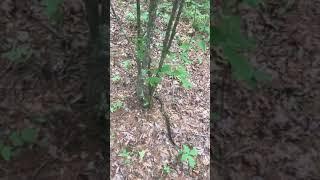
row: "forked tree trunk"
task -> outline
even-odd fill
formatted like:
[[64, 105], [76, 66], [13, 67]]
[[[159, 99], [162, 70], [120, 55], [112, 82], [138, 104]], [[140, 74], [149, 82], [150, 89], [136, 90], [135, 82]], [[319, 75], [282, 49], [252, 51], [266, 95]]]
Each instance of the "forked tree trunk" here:
[[152, 86], [145, 81], [149, 78], [152, 77], [160, 78], [159, 70], [161, 69], [164, 63], [165, 58], [170, 48], [173, 39], [175, 35], [177, 25], [183, 8], [184, 0], [174, 0], [173, 5], [172, 12], [170, 18], [163, 43], [163, 48], [161, 54], [158, 70], [155, 74], [151, 74], [150, 70], [151, 64], [152, 59], [150, 53], [150, 46], [152, 42], [152, 37], [154, 29], [154, 23], [155, 23], [158, 0], [150, 0], [148, 8], [149, 16], [147, 25], [146, 36], [143, 38], [140, 17], [140, 0], [137, 0], [137, 53], [136, 60], [138, 69], [137, 90], [137, 94], [140, 101], [144, 108], [148, 108], [152, 107], [153, 102], [152, 101], [154, 92], [157, 86]]

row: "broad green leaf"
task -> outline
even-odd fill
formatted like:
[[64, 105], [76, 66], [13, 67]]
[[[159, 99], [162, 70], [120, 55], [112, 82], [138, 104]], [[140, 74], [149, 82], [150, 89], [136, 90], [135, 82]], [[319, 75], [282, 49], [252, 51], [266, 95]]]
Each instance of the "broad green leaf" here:
[[163, 65], [160, 71], [161, 72], [165, 74], [170, 75], [172, 74], [172, 71], [170, 65], [166, 64], [164, 65]]
[[206, 50], [206, 44], [204, 40], [201, 40], [201, 42], [200, 40], [198, 44], [200, 48], [204, 51]]
[[22, 140], [26, 141], [24, 142], [32, 143], [36, 140], [38, 133], [36, 129], [32, 128], [26, 128], [21, 131], [21, 136]]
[[129, 21], [134, 21], [136, 19], [136, 15], [134, 13], [130, 12], [128, 13], [127, 13], [126, 17], [128, 20]]
[[1, 150], [1, 154], [4, 160], [9, 161], [11, 159], [12, 153], [12, 148], [9, 146], [4, 146]]
[[190, 44], [186, 43], [181, 43], [183, 44], [179, 47], [184, 51], [188, 51], [190, 47]]
[[111, 102], [110, 108], [110, 112], [114, 112], [121, 108], [122, 106], [123, 108], [123, 102], [119, 100], [115, 101], [117, 102]]
[[121, 80], [121, 77], [118, 75], [114, 75], [111, 79], [112, 81], [117, 82]]
[[181, 161], [187, 161], [187, 160], [189, 156], [188, 154], [182, 154], [181, 159]]
[[188, 146], [184, 145], [183, 146], [183, 150], [185, 153], [189, 153], [190, 152], [190, 148]]
[[131, 66], [132, 65], [130, 60], [126, 60], [122, 62], [122, 65], [127, 71]]
[[188, 73], [185, 67], [183, 66], [178, 66], [174, 72], [173, 73], [174, 76], [180, 79], [184, 79], [187, 78], [188, 74]]
[[181, 82], [183, 87], [187, 89], [188, 89], [192, 88], [192, 84], [190, 83], [188, 79], [180, 79]]
[[9, 137], [10, 141], [12, 142], [14, 146], [22, 146], [23, 145], [23, 141], [17, 132], [13, 132]]
[[142, 160], [144, 156], [146, 151], [144, 150], [143, 150], [139, 152], [138, 151], [140, 160]]
[[145, 12], [141, 14], [141, 20], [144, 22], [148, 22], [148, 17], [149, 19], [148, 15], [149, 17], [148, 13], [149, 14], [148, 12]]
[[182, 61], [186, 64], [191, 64], [192, 63], [189, 58], [187, 53], [183, 52], [181, 55]]
[[196, 163], [197, 162], [193, 159], [195, 158], [190, 157], [189, 159], [188, 157], [188, 163], [191, 168], [194, 168]]
[[194, 147], [190, 152], [189, 154], [193, 156], [196, 156], [198, 153], [196, 149]]
[[160, 78], [156, 77], [149, 77], [148, 79], [147, 77], [147, 82], [153, 87], [157, 86], [160, 82], [162, 80]]

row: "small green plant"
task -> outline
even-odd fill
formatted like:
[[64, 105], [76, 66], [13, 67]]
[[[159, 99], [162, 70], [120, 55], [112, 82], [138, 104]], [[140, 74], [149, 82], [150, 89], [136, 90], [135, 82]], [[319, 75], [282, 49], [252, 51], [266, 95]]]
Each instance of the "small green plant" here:
[[120, 153], [119, 156], [123, 158], [124, 158], [124, 163], [127, 164], [131, 163], [131, 160], [133, 153], [128, 151], [127, 149], [123, 149]]
[[114, 140], [115, 138], [115, 134], [112, 132], [110, 135], [110, 140]]
[[199, 40], [198, 43], [199, 48], [200, 47], [202, 51], [206, 51], [206, 44], [205, 40]]
[[26, 47], [14, 47], [9, 51], [3, 54], [2, 57], [5, 58], [6, 58], [13, 62], [17, 63], [21, 63], [26, 61], [30, 58], [32, 54], [32, 50], [30, 48]]
[[190, 81], [189, 80], [189, 76], [188, 72], [185, 67], [186, 66], [180, 65], [176, 67], [172, 68], [171, 67], [171, 66], [167, 64], [165, 64], [161, 69], [159, 72], [160, 72], [161, 76], [160, 78], [156, 77], [150, 77], [146, 79], [146, 83], [148, 83], [153, 87], [157, 86], [161, 81], [163, 76], [167, 75], [170, 77], [177, 79], [185, 89], [189, 89], [192, 88], [192, 85]]
[[192, 85], [189, 80], [189, 74], [185, 67], [186, 66], [181, 65], [177, 67], [176, 68], [173, 72], [172, 75], [179, 80], [181, 84], [184, 88], [188, 89], [192, 88]]
[[138, 152], [140, 161], [142, 161], [145, 155], [145, 152], [147, 151], [143, 150]]
[[[135, 3], [131, 8], [132, 10], [132, 12], [128, 12], [126, 15], [126, 19], [131, 23], [134, 23], [136, 21], [137, 15], [136, 16], [136, 11], [134, 11], [136, 7]], [[148, 21], [148, 12], [144, 11], [146, 12], [142, 12], [141, 15], [141, 19], [142, 23], [147, 23]]]
[[190, 44], [188, 43], [183, 43], [180, 45], [180, 49], [183, 51], [180, 53], [181, 60], [182, 58], [183, 63], [187, 65], [187, 64], [191, 64], [192, 63], [190, 59], [189, 60], [189, 55], [188, 55], [190, 48]]
[[132, 64], [130, 60], [126, 60], [122, 62], [122, 66], [127, 70], [131, 68]]
[[167, 164], [165, 164], [162, 169], [162, 172], [166, 174], [169, 174], [171, 171], [170, 165], [169, 167]]
[[117, 102], [112, 102], [110, 107], [110, 111], [113, 112], [117, 111], [118, 110], [123, 107], [123, 102], [120, 100], [115, 101]]
[[198, 31], [207, 34], [208, 36], [210, 31], [209, 26], [209, 17], [210, 5], [210, 1], [208, 0], [200, 2], [195, 1], [191, 0], [186, 0], [186, 5], [183, 12], [182, 17], [190, 21], [191, 19], [192, 21], [192, 27], [196, 30]]
[[121, 79], [120, 75], [116, 74], [118, 75], [112, 75], [114, 76], [110, 79], [114, 82], [117, 82], [121, 80]]
[[134, 22], [136, 18], [136, 15], [134, 13], [130, 12], [129, 11], [126, 15], [126, 19], [130, 22]]
[[11, 158], [13, 154], [13, 150], [21, 147], [24, 145], [29, 143], [30, 144], [35, 142], [38, 135], [38, 133], [37, 129], [31, 128], [25, 128], [20, 131], [15, 131], [10, 134], [8, 138], [12, 145], [6, 145], [2, 142], [0, 142], [0, 153], [3, 159], [7, 161], [11, 160]]
[[181, 150], [179, 150], [179, 154], [181, 157], [180, 161], [185, 162], [192, 168], [194, 168], [196, 164], [196, 158], [198, 154], [197, 150], [194, 148], [190, 149], [188, 146], [184, 145], [183, 144], [183, 149]]

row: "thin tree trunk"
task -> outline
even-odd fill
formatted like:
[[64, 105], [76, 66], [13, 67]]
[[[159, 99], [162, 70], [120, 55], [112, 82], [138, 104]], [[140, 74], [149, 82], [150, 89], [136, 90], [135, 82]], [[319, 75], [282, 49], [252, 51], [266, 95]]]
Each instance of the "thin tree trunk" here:
[[[161, 54], [160, 60], [157, 73], [156, 72], [156, 77], [160, 78], [160, 74], [159, 73], [164, 63], [166, 56], [167, 55], [172, 43], [174, 37], [176, 32], [176, 28], [179, 22], [179, 21], [182, 11], [184, 3], [184, 0], [175, 0], [173, 6], [172, 12], [168, 25], [164, 41], [163, 42], [163, 48]], [[150, 88], [150, 93], [152, 97], [157, 86]], [[179, 8], [177, 13], [176, 15], [176, 11], [179, 6]], [[174, 22], [173, 28], [172, 26], [173, 20]]]
[[[148, 85], [149, 84], [145, 84], [145, 80], [151, 75], [149, 71], [148, 74], [146, 71], [150, 69], [151, 62], [150, 53], [150, 46], [152, 42], [152, 37], [154, 28], [154, 24], [156, 16], [156, 12], [158, 3], [158, 0], [151, 0], [149, 6], [149, 11], [148, 9], [149, 15], [149, 19], [147, 25], [147, 30], [146, 37], [142, 39], [145, 40], [144, 52], [141, 67], [139, 71], [138, 78], [138, 85], [137, 90], [140, 101], [145, 108], [150, 108], [152, 105], [152, 97], [150, 89]], [[136, 22], [140, 22], [139, 17]], [[140, 28], [139, 26], [138, 29]], [[142, 38], [137, 38], [140, 39]]]
[[158, 0], [150, 0], [148, 12], [149, 12], [149, 19], [147, 24], [146, 37], [141, 37], [142, 31], [141, 33], [140, 10], [140, 0], [137, 0], [137, 30], [138, 34], [137, 49], [139, 55], [143, 52], [143, 57], [137, 56], [138, 71], [137, 90], [137, 94], [140, 101], [143, 105], [143, 107], [148, 108], [152, 107], [152, 100], [153, 94], [156, 88], [156, 85], [155, 87], [145, 83], [146, 79], [153, 76], [159, 78], [161, 77], [159, 72], [163, 65], [166, 56], [169, 50], [175, 35], [177, 25], [183, 8], [184, 0], [175, 0], [173, 3], [172, 13], [171, 14], [163, 43], [163, 45], [158, 70], [155, 74], [151, 74], [150, 70], [151, 62], [150, 54], [151, 50], [150, 51], [150, 46], [152, 42], [152, 37], [154, 28], [154, 24], [156, 16], [156, 12], [158, 3]]

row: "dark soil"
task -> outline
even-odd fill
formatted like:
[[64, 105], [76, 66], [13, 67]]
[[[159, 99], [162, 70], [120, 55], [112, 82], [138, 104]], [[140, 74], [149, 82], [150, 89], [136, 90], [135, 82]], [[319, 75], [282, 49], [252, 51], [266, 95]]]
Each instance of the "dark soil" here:
[[[244, 84], [235, 81], [229, 76], [225, 79], [224, 94], [224, 107], [222, 119], [213, 123], [213, 151], [214, 155], [211, 175], [213, 179], [219, 179], [246, 180], [251, 179], [258, 180], [281, 179], [285, 180], [304, 179], [313, 180], [320, 179], [320, 143], [319, 139], [320, 133], [320, 53], [320, 1], [314, 0], [307, 1], [299, 0], [286, 1], [268, 0], [265, 7], [260, 7], [258, 11], [243, 6], [240, 11], [247, 32], [257, 40], [257, 48], [251, 57], [252, 63], [258, 68], [270, 73], [273, 79], [269, 84], [263, 85], [253, 90], [246, 88]], [[221, 90], [220, 84], [214, 81], [211, 87], [217, 87]], [[216, 103], [213, 108], [220, 107]], [[215, 103], [219, 101], [214, 99]]]
[[[102, 154], [103, 148], [99, 123], [90, 119], [85, 110], [84, 91], [86, 76], [86, 61], [88, 57], [87, 44], [88, 29], [84, 12], [84, 7], [81, 0], [66, 1], [63, 6], [64, 19], [60, 29], [50, 24], [44, 12], [44, 8], [39, 1], [25, 0], [21, 1], [5, 0], [0, 2], [0, 51], [1, 55], [11, 50], [15, 43], [18, 48], [23, 46], [32, 49], [32, 55], [28, 58], [22, 56], [20, 64], [2, 56], [0, 60], [0, 141], [8, 142], [7, 137], [11, 132], [27, 127], [33, 127], [39, 129], [39, 136], [35, 144], [22, 147], [19, 152], [10, 161], [6, 161], [0, 158], [0, 179], [47, 179], [105, 179], [106, 169]], [[46, 120], [43, 124], [34, 120], [40, 117]]]

